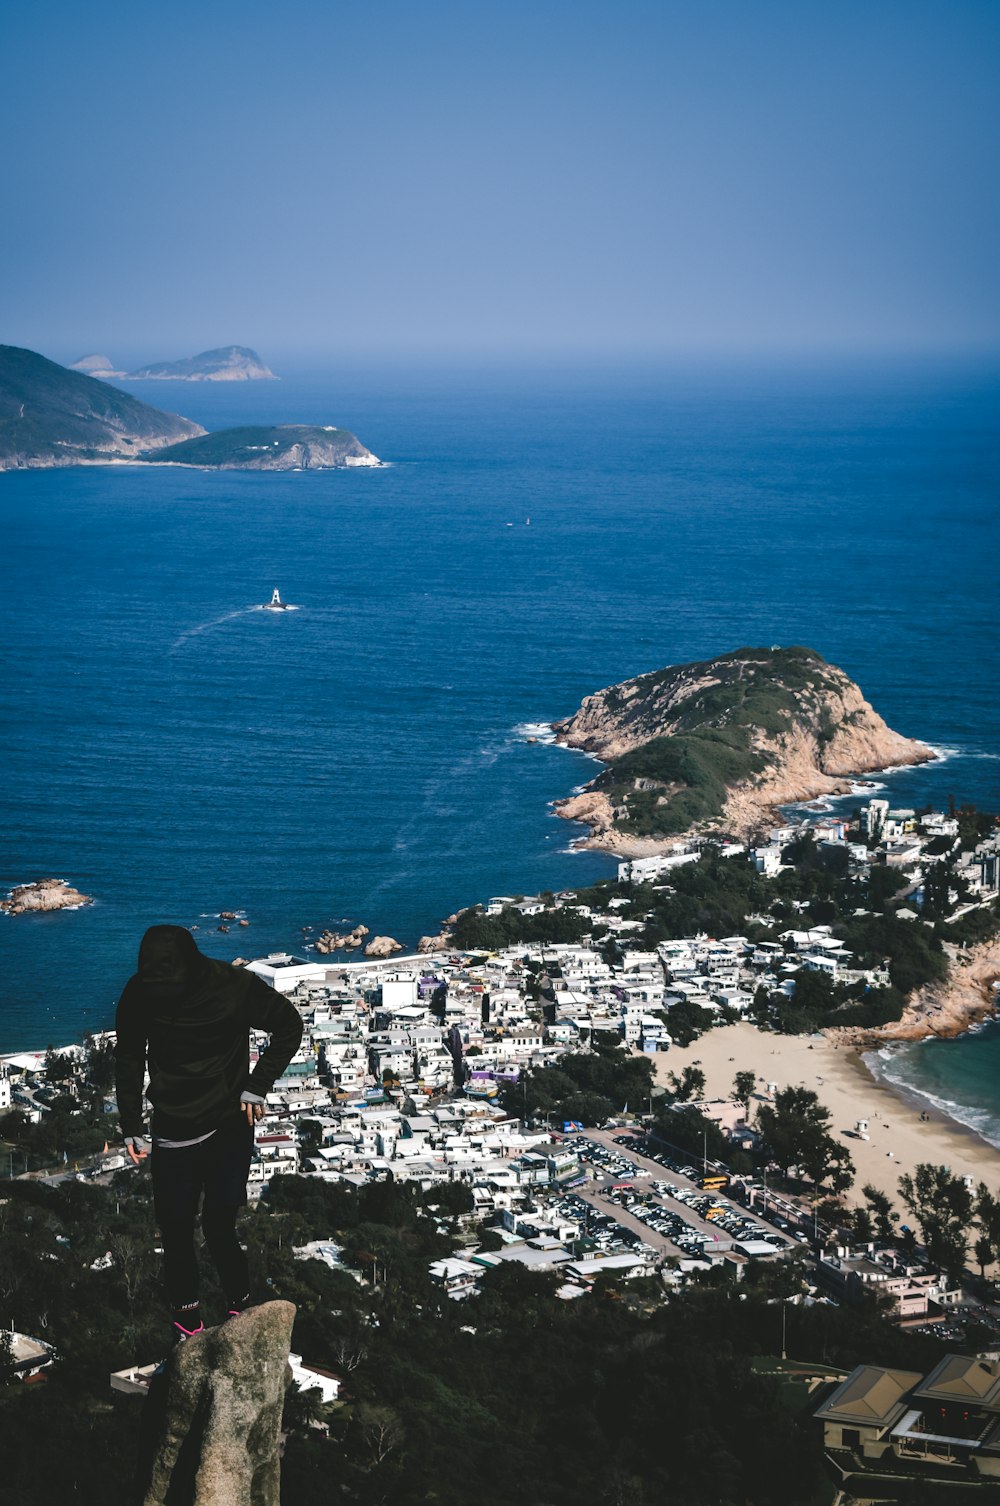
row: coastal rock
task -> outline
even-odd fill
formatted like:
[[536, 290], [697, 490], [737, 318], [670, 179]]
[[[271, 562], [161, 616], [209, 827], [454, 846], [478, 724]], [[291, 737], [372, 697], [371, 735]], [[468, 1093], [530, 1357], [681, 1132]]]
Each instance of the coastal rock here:
[[354, 950], [360, 945], [364, 937], [370, 934], [369, 929], [360, 923], [347, 933], [339, 933], [326, 928], [313, 943], [314, 950], [325, 955], [338, 950]]
[[145, 1506], [279, 1506], [281, 1425], [284, 1397], [291, 1375], [288, 1361], [295, 1310], [291, 1303], [276, 1300], [251, 1309], [224, 1324], [188, 1340], [170, 1354], [165, 1374], [151, 1386], [142, 1414], [137, 1499]]
[[419, 953], [431, 953], [447, 949], [451, 943], [450, 933], [443, 931], [437, 935], [422, 936], [419, 941], [417, 949]]
[[372, 940], [364, 949], [364, 956], [374, 958], [383, 958], [404, 950], [403, 946], [393, 938], [386, 936], [375, 936]]
[[852, 775], [934, 759], [933, 750], [890, 729], [844, 672], [807, 648], [741, 649], [709, 661], [675, 666], [614, 685], [587, 697], [575, 715], [553, 726], [558, 742], [594, 754], [610, 766], [578, 795], [555, 806], [561, 817], [586, 822], [593, 830], [584, 843], [630, 856], [670, 849], [671, 841], [695, 831], [727, 831], [746, 839], [773, 821], [777, 806], [850, 791]]
[[14, 887], [6, 899], [0, 903], [0, 910], [14, 916], [27, 913], [45, 912], [82, 907], [93, 903], [93, 899], [70, 886], [64, 879], [48, 878]]
[[823, 1033], [834, 1042], [857, 1049], [866, 1049], [893, 1042], [919, 1041], [928, 1037], [953, 1038], [995, 1015], [998, 1004], [996, 985], [1000, 980], [1000, 940], [999, 936], [978, 944], [955, 957], [944, 980], [916, 990], [909, 998], [899, 1020], [873, 1028], [850, 1027], [830, 1028]]

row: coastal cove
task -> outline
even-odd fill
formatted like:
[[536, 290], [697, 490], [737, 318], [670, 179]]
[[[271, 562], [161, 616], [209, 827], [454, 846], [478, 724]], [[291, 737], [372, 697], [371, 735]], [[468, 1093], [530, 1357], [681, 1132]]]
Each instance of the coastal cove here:
[[[857, 1171], [848, 1199], [860, 1204], [864, 1185], [871, 1182], [897, 1200], [897, 1179], [923, 1161], [949, 1166], [954, 1174], [995, 1185], [1000, 1179], [1000, 1145], [933, 1104], [911, 1093], [897, 1091], [897, 1083], [880, 1069], [873, 1075], [871, 1057], [820, 1036], [781, 1036], [743, 1023], [715, 1028], [686, 1048], [674, 1048], [657, 1062], [658, 1076], [665, 1081], [668, 1070], [680, 1074], [686, 1065], [697, 1063], [705, 1073], [708, 1097], [729, 1096], [735, 1070], [753, 1070], [758, 1080], [759, 1101], [767, 1101], [766, 1086], [771, 1081], [780, 1089], [791, 1085], [808, 1087], [830, 1111], [831, 1134], [848, 1149]], [[856, 1125], [867, 1120], [869, 1140], [858, 1138]], [[1000, 1039], [1000, 1028], [992, 1028]]]
[[[0, 608], [16, 676], [3, 689], [6, 844], [2, 886], [59, 874], [96, 900], [83, 911], [0, 921], [5, 974], [0, 1050], [30, 1049], [108, 1025], [143, 927], [158, 919], [199, 926], [200, 945], [222, 957], [301, 946], [301, 927], [363, 922], [410, 945], [458, 907], [488, 897], [584, 884], [614, 871], [606, 853], [566, 851], [578, 829], [557, 820], [550, 806], [596, 770], [584, 755], [528, 740], [524, 726], [564, 718], [593, 690], [647, 670], [755, 642], [807, 642], [848, 671], [892, 726], [945, 752], [935, 763], [878, 776], [893, 803], [946, 805], [949, 794], [995, 809], [1000, 758], [996, 623], [985, 596], [966, 594], [969, 559], [989, 562], [995, 378], [984, 371], [840, 370], [549, 375], [361, 372], [184, 392], [187, 412], [206, 428], [284, 419], [345, 424], [391, 464], [382, 470], [267, 476], [102, 468], [4, 476], [0, 489], [11, 571]], [[302, 610], [275, 618], [254, 609], [278, 586]], [[250, 928], [224, 935], [215, 930], [221, 909], [245, 910]]]

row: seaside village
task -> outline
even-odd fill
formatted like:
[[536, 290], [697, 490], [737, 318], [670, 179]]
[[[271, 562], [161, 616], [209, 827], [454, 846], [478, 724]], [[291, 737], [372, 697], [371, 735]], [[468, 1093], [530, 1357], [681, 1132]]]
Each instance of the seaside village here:
[[[280, 953], [247, 963], [262, 979], [294, 1001], [306, 1025], [302, 1046], [271, 1093], [257, 1135], [249, 1193], [257, 1199], [273, 1178], [290, 1174], [360, 1184], [376, 1178], [467, 1184], [473, 1201], [468, 1240], [431, 1265], [429, 1275], [457, 1301], [469, 1296], [488, 1268], [507, 1261], [556, 1273], [566, 1301], [585, 1299], [601, 1278], [649, 1277], [676, 1287], [721, 1263], [740, 1279], [750, 1263], [793, 1257], [807, 1264], [807, 1301], [852, 1302], [877, 1292], [898, 1322], [960, 1335], [957, 1315], [971, 1299], [913, 1249], [883, 1241], [852, 1247], [818, 1224], [812, 1205], [701, 1156], [687, 1154], [649, 1133], [655, 1101], [621, 1103], [614, 1119], [600, 1127], [524, 1116], [517, 1093], [526, 1070], [544, 1068], [600, 1039], [653, 1056], [671, 1050], [670, 1011], [682, 1000], [744, 1016], [761, 984], [794, 998], [796, 976], [805, 968], [877, 988], [889, 982], [884, 968], [861, 969], [828, 927], [790, 928], [775, 942], [756, 945], [742, 936], [693, 936], [641, 951], [630, 938], [643, 924], [619, 916], [624, 900], [613, 898], [600, 918], [617, 943], [611, 962], [607, 943], [510, 947], [488, 954], [439, 949], [416, 955], [346, 961]], [[868, 1460], [927, 1452], [923, 1411], [962, 1405], [976, 1361], [955, 1358], [947, 1371], [926, 1378], [861, 1366], [826, 1403], [821, 1422], [830, 1449], [849, 1448]], [[855, 871], [879, 862], [908, 869], [902, 914], [918, 925], [927, 846], [958, 835], [955, 817], [894, 809], [873, 798], [854, 827], [827, 816], [808, 823], [817, 843], [846, 846]], [[5, 1059], [0, 1077], [0, 1113], [19, 1106], [31, 1118], [46, 1113], [43, 1060], [30, 1054]], [[967, 907], [996, 896], [1000, 882], [1000, 841], [994, 836], [959, 857]], [[993, 1365], [973, 1402], [990, 1442], [979, 1463], [1000, 1474], [1000, 1367]], [[698, 859], [699, 845], [620, 864], [619, 879], [669, 886], [673, 869]], [[755, 1132], [736, 1099], [693, 1104], [721, 1127], [735, 1147], [753, 1144]], [[728, 842], [722, 854], [748, 857], [764, 875], [779, 872], [784, 848], [803, 828], [787, 826], [754, 849]], [[514, 906], [526, 915], [579, 901], [570, 891], [545, 899], [496, 896], [482, 906], [487, 917]], [[35, 1374], [50, 1358], [42, 1341], [15, 1334], [15, 1358], [23, 1376]], [[69, 1175], [105, 1177], [128, 1164], [113, 1148], [90, 1167]], [[344, 1253], [331, 1238], [296, 1252], [340, 1267]], [[943, 1422], [934, 1448], [967, 1458], [971, 1435], [951, 1437]], [[336, 1398], [340, 1378], [302, 1374], [298, 1378]], [[142, 1374], [122, 1373], [115, 1385], [141, 1384]], [[489, 1242], [471, 1232], [488, 1227]]]

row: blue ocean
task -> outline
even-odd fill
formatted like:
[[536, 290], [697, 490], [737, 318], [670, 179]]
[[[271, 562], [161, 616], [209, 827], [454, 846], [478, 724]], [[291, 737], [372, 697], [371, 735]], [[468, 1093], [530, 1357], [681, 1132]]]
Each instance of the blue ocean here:
[[[97, 898], [92, 908], [0, 922], [0, 1053], [46, 1046], [107, 1026], [145, 926], [161, 920], [196, 926], [203, 949], [224, 958], [303, 946], [303, 928], [359, 922], [410, 945], [457, 907], [488, 897], [582, 884], [614, 870], [607, 855], [570, 850], [579, 830], [553, 816], [550, 804], [596, 772], [585, 756], [529, 739], [532, 726], [571, 713], [586, 693], [627, 676], [749, 644], [806, 643], [846, 669], [894, 728], [939, 747], [938, 763], [883, 776], [894, 802], [965, 800], [1000, 809], [1000, 617], [997, 610], [998, 370], [974, 364], [872, 362], [865, 364], [497, 369], [383, 365], [287, 370], [283, 382], [225, 386], [147, 383], [131, 390], [213, 427], [265, 420], [343, 424], [389, 464], [384, 469], [271, 475], [102, 467], [0, 475], [4, 565], [0, 885], [59, 875]], [[250, 925], [217, 931], [221, 910], [243, 912]], [[261, 612], [275, 587], [298, 611]], [[994, 1052], [994, 1083], [1000, 1047], [984, 1036], [967, 1049]]]

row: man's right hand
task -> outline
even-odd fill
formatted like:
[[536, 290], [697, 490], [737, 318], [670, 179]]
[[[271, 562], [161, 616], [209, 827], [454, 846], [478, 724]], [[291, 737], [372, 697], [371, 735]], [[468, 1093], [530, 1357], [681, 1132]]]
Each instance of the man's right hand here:
[[146, 1140], [139, 1136], [129, 1136], [124, 1138], [127, 1152], [133, 1163], [138, 1166], [141, 1160], [147, 1156], [148, 1148]]

